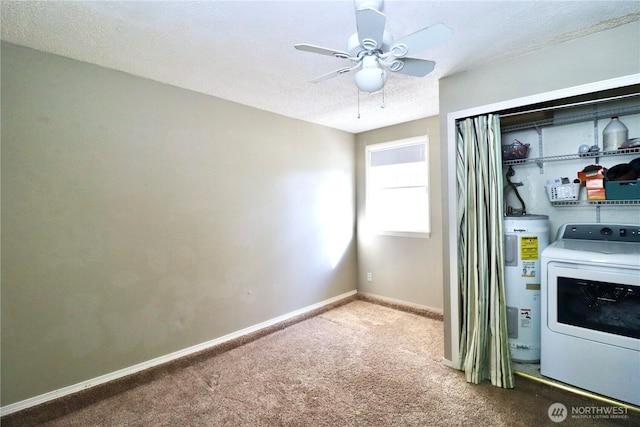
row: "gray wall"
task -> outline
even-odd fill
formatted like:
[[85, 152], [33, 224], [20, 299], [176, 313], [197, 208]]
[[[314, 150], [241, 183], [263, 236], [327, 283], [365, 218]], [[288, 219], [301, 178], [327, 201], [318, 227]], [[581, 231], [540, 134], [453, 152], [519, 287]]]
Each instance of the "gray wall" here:
[[[441, 151], [442, 172], [441, 179], [444, 190], [448, 187], [447, 172], [448, 168], [447, 149], [447, 117], [449, 113], [528, 96], [630, 75], [640, 72], [640, 22], [635, 22], [531, 53], [518, 58], [467, 71], [444, 78], [440, 82], [440, 126], [443, 145]], [[451, 336], [453, 324], [450, 314], [450, 301], [449, 264], [457, 262], [449, 258], [449, 245], [456, 242], [449, 242], [446, 232], [443, 241], [444, 260], [445, 358], [450, 359], [453, 346], [458, 344], [452, 342]], [[443, 227], [448, 230], [450, 219], [447, 200], [443, 200]], [[447, 197], [455, 197], [454, 193]]]
[[[358, 262], [358, 291], [396, 300], [442, 312], [443, 308], [442, 279], [442, 227], [441, 208], [442, 188], [440, 180], [440, 138], [438, 117], [432, 117], [363, 133], [356, 135], [357, 149]], [[429, 135], [430, 198], [431, 208], [431, 234], [429, 238], [419, 238], [390, 236], [368, 233], [362, 226], [365, 216], [365, 145], [416, 137], [423, 135]], [[373, 277], [372, 283], [367, 281], [367, 272], [371, 272]]]
[[280, 116], [99, 67], [3, 43], [2, 48], [2, 294], [2, 406], [124, 368], [211, 340], [356, 289], [355, 216], [355, 158], [354, 135]]

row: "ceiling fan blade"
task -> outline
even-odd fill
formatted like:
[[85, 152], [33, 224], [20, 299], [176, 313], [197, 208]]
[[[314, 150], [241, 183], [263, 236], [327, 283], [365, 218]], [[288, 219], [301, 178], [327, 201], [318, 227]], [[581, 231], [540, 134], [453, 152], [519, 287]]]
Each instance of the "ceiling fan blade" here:
[[311, 80], [309, 81], [315, 83], [330, 79], [331, 78], [338, 76], [338, 75], [346, 73], [356, 68], [361, 64], [359, 63], [354, 66], [350, 67], [345, 67], [338, 69], [326, 74], [322, 75]]
[[386, 18], [385, 15], [377, 10], [370, 8], [365, 8], [356, 11], [356, 19], [358, 38], [360, 43], [365, 49], [370, 50], [381, 49], [383, 42], [383, 38]]
[[439, 23], [432, 26], [420, 30], [402, 38], [393, 43], [390, 52], [394, 57], [405, 57], [419, 52], [428, 49], [432, 48], [446, 42], [451, 38], [452, 30], [443, 24]]
[[435, 65], [434, 61], [412, 58], [395, 59], [389, 66], [388, 70], [398, 73], [418, 77], [423, 77], [430, 73], [434, 69]]
[[293, 46], [299, 50], [314, 53], [320, 54], [337, 57], [337, 58], [350, 59], [350, 55], [346, 52], [318, 46], [307, 44], [297, 44]]

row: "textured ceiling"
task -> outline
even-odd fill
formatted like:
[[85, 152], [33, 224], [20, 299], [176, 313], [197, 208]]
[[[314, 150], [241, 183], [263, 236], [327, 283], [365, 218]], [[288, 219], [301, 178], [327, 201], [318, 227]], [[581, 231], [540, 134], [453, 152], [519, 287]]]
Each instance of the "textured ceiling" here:
[[354, 1], [124, 1], [43, 1], [1, 1], [2, 40], [107, 67], [291, 117], [355, 133], [438, 114], [438, 78], [471, 68], [514, 57], [555, 44], [640, 19], [640, 1], [386, 1], [383, 10], [387, 17], [386, 28], [396, 39], [441, 21], [453, 30], [451, 42], [414, 56], [437, 61], [435, 70], [426, 77], [418, 78], [391, 73], [384, 91], [385, 108], [381, 108], [382, 93], [361, 94], [358, 119], [358, 95], [351, 72], [320, 83], [308, 83], [310, 79], [350, 64], [345, 60], [294, 50], [294, 43], [307, 43], [345, 51], [347, 38], [355, 31]]

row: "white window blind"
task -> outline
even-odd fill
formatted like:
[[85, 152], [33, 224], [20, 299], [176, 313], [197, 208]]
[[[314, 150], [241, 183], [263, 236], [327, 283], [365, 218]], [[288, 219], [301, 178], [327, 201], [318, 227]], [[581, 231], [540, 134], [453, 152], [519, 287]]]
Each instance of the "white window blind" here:
[[367, 222], [373, 231], [384, 234], [411, 235], [415, 237], [427, 236], [430, 231], [429, 194], [428, 143], [427, 138], [421, 138], [367, 146], [367, 165], [366, 186], [367, 190], [366, 207]]

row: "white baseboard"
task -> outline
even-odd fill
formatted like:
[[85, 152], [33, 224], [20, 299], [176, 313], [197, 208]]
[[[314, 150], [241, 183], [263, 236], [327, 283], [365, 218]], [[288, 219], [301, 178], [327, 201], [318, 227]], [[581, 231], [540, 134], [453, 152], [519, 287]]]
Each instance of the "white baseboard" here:
[[398, 299], [382, 296], [376, 294], [365, 292], [359, 292], [358, 293], [366, 297], [366, 296], [388, 302], [389, 303], [401, 305], [429, 311], [442, 315], [443, 313], [443, 309], [413, 303]]
[[358, 292], [354, 290], [269, 320], [221, 337], [156, 358], [107, 374], [69, 386], [49, 392], [8, 405], [0, 407], [0, 417], [22, 410], [68, 395], [136, 373], [201, 351], [274, 325], [331, 304], [354, 295]]

